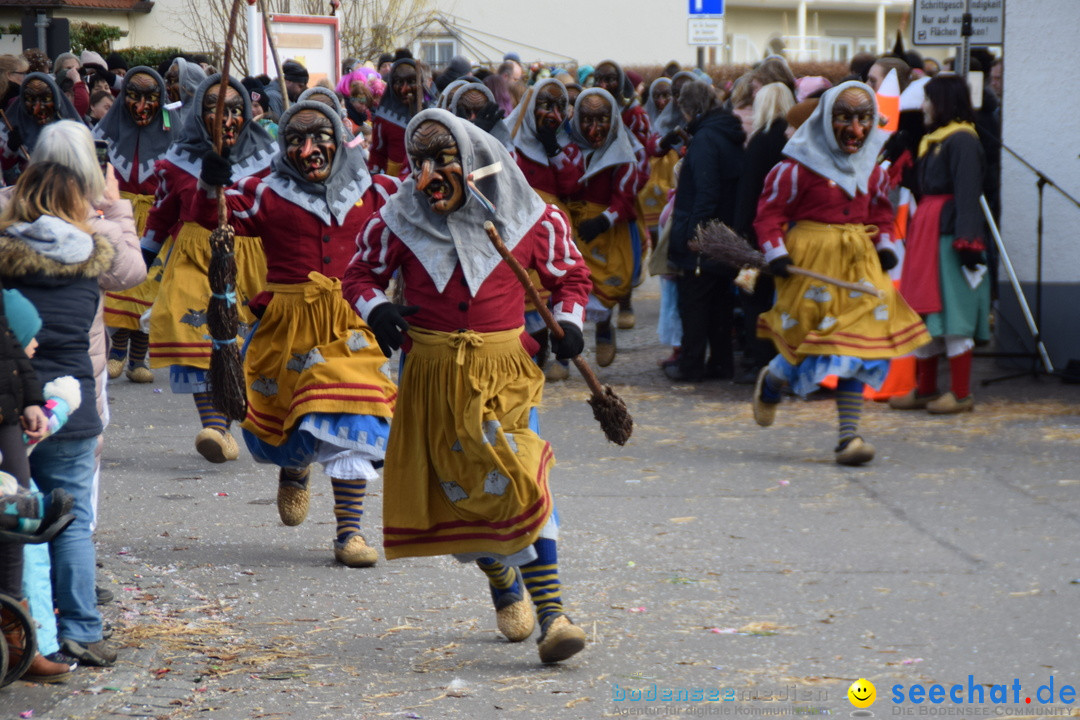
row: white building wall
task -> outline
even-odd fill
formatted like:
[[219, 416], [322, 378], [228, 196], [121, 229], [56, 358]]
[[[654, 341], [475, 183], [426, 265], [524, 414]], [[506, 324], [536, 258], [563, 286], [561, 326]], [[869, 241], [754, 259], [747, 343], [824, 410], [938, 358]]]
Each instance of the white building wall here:
[[[1004, 143], [1074, 198], [1080, 199], [1080, 94], [1071, 90], [1061, 62], [1075, 50], [1075, 29], [1080, 26], [1080, 3], [1075, 0], [1040, 0], [1036, 13], [1023, 0], [1006, 3], [1003, 132]], [[1080, 208], [1047, 184], [1043, 191], [1042, 308], [1040, 329], [1055, 366], [1062, 367], [1068, 359], [1080, 356]], [[1038, 221], [1037, 176], [1007, 151], [1002, 152], [1002, 232], [1005, 245], [1034, 312], [1036, 303], [1035, 282], [1039, 272], [1037, 235]], [[1003, 285], [1001, 294], [1003, 307], [1015, 306], [1015, 292]], [[1013, 312], [1013, 324], [1023, 329], [1015, 336], [1030, 348], [1023, 320]]]

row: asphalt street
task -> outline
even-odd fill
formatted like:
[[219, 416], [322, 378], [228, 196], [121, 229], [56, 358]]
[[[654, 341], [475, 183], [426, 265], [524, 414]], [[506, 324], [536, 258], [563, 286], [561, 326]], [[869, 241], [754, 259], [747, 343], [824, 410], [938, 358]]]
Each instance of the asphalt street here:
[[[860, 431], [879, 451], [866, 468], [843, 468], [832, 463], [836, 412], [830, 397], [784, 401], [773, 428], [757, 428], [750, 415], [750, 387], [723, 382], [672, 384], [655, 365], [668, 352], [655, 338], [658, 293], [652, 281], [637, 293], [638, 328], [618, 333], [619, 357], [599, 375], [623, 397], [635, 418], [634, 438], [623, 448], [607, 444], [586, 403], [587, 391], [579, 375], [546, 388], [541, 428], [558, 458], [551, 478], [561, 519], [561, 571], [567, 612], [589, 635], [586, 651], [557, 667], [539, 664], [534, 640], [510, 645], [497, 634], [483, 574], [448, 558], [383, 561], [369, 570], [335, 566], [330, 546], [334, 528], [329, 480], [316, 472], [311, 515], [299, 528], [283, 527], [275, 509], [276, 470], [249, 459], [212, 466], [195, 454], [196, 413], [190, 398], [170, 395], [163, 370], [153, 386], [114, 381], [110, 389], [112, 423], [106, 433], [98, 542], [99, 579], [118, 599], [102, 609], [122, 650], [113, 669], [80, 668], [68, 684], [50, 687], [19, 682], [0, 692], [0, 718], [343, 719], [392, 718], [595, 718], [623, 716], [850, 715], [849, 685], [863, 677], [876, 687], [876, 701], [860, 712], [878, 717], [915, 715], [1036, 716], [1078, 713], [1065, 687], [1080, 685], [1080, 386], [1041, 376], [975, 386], [977, 408], [970, 415], [937, 417], [868, 403]], [[380, 540], [381, 481], [371, 484], [364, 517], [368, 540]], [[978, 359], [977, 379], [1001, 374], [991, 359]]]

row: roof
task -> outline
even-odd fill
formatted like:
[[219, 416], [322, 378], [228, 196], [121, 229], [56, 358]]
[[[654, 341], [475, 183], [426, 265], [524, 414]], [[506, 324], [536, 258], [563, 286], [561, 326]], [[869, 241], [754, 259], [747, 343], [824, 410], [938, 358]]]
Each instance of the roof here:
[[154, 4], [151, 0], [0, 0], [0, 7], [15, 7], [31, 9], [62, 8], [77, 8], [82, 9], [127, 12], [138, 12], [149, 13]]

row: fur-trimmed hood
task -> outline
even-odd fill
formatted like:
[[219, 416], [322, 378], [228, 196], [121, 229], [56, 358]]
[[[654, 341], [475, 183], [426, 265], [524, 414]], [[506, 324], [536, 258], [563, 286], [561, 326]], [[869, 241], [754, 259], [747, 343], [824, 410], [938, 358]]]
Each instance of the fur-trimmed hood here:
[[[77, 279], [96, 278], [110, 269], [115, 252], [114, 248], [105, 237], [97, 234], [91, 235], [92, 247], [88, 257], [77, 262], [66, 263], [40, 252], [25, 240], [5, 230], [0, 235], [0, 276], [7, 278], [28, 278], [32, 276], [53, 279], [61, 284]], [[69, 225], [73, 231], [77, 229]]]

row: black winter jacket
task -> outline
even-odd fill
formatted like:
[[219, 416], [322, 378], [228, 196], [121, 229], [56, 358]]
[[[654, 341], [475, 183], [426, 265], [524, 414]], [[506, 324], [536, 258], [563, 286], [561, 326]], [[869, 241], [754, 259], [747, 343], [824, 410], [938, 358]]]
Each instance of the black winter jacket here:
[[89, 351], [91, 326], [95, 317], [100, 297], [98, 277], [110, 268], [115, 249], [104, 237], [94, 235], [92, 251], [85, 261], [69, 264], [63, 263], [39, 253], [21, 240], [6, 234], [0, 234], [0, 279], [5, 287], [17, 289], [36, 307], [42, 319], [43, 325], [37, 336], [39, 344], [31, 363], [42, 383], [69, 374], [80, 382], [81, 404], [55, 436], [67, 439], [81, 439], [96, 436], [102, 432], [102, 423], [97, 411], [95, 396], [95, 380]]
[[688, 127], [691, 137], [679, 176], [673, 214], [669, 253], [669, 262], [684, 271], [694, 271], [698, 266], [710, 272], [730, 272], [733, 276], [735, 271], [717, 263], [702, 260], [687, 247], [699, 224], [715, 218], [729, 225], [733, 225], [739, 178], [743, 171], [744, 159], [743, 143], [745, 139], [740, 120], [726, 110], [718, 108], [694, 120]]

